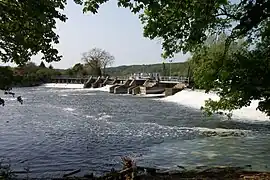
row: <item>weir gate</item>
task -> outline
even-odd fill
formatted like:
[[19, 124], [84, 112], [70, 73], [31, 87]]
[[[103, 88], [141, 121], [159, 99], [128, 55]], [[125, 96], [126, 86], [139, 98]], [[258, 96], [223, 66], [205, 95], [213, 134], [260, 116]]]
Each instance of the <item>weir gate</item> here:
[[110, 88], [110, 93], [121, 94], [160, 94], [171, 95], [176, 93], [189, 86], [189, 78], [180, 76], [169, 76], [147, 77], [130, 76], [126, 77], [108, 77], [110, 76], [104, 77], [102, 76], [78, 77], [58, 76], [56, 77], [52, 77], [50, 83], [56, 83], [79, 84], [84, 84], [84, 88], [97, 88], [102, 87], [107, 85], [111, 85]]

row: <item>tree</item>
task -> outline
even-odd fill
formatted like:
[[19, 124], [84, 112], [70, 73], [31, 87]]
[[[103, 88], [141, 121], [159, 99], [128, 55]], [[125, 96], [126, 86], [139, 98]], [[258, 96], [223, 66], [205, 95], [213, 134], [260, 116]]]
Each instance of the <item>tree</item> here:
[[10, 68], [13, 72], [13, 81], [11, 81], [12, 86], [13, 85], [20, 86], [32, 86], [39, 85], [43, 83], [48, 82], [52, 76], [57, 76], [61, 74], [59, 71], [53, 69], [45, 68], [40, 67], [35, 65], [35, 63], [31, 62], [29, 62], [23, 66], [14, 68]]
[[[65, 0], [56, 0], [58, 1], [48, 0], [39, 1], [33, 0], [18, 1], [16, 0], [1, 0], [0, 3], [0, 60], [4, 62], [13, 62], [21, 67], [30, 60], [31, 56], [41, 52], [43, 55], [42, 59], [48, 62], [60, 60], [61, 56], [58, 55], [58, 51], [53, 48], [52, 44], [58, 43], [58, 37], [53, 30], [55, 28], [56, 20], [65, 21], [67, 16], [61, 14], [59, 10], [64, 9]], [[4, 68], [0, 68], [1, 79], [0, 82], [0, 87], [8, 87], [12, 85], [12, 79], [11, 72]]]
[[64, 9], [66, 2], [65, 0], [45, 0], [41, 1], [31, 0], [22, 1], [12, 0], [2, 0], [0, 3], [0, 46], [0, 59], [4, 62], [13, 62], [19, 65], [21, 65], [29, 61], [32, 55], [36, 55], [37, 53], [41, 52], [43, 55], [42, 59], [46, 61], [46, 62], [59, 61], [61, 57], [58, 55], [58, 51], [53, 48], [53, 44], [59, 43], [57, 34], [53, 30], [56, 24], [56, 20], [66, 21], [67, 17], [59, 12]]
[[166, 74], [166, 66], [164, 61], [162, 64], [162, 71], [164, 76], [166, 76], [167, 72]]
[[[270, 17], [270, 0], [259, 0], [253, 1], [243, 0], [237, 1], [215, 0], [186, 0], [188, 1], [162, 0], [138, 0], [134, 1], [128, 0], [118, 0], [118, 6], [130, 8], [133, 13], [141, 13], [140, 18], [144, 26], [144, 36], [153, 39], [162, 39], [163, 55], [164, 58], [173, 57], [175, 53], [182, 52], [192, 52], [198, 61], [194, 76], [199, 77], [195, 80], [199, 86], [207, 88], [207, 91], [211, 89], [222, 89], [218, 91], [221, 100], [218, 102], [209, 101], [206, 104], [210, 111], [215, 111], [219, 109], [226, 109], [230, 110], [248, 105], [252, 99], [257, 99], [261, 100], [258, 108], [270, 116], [269, 93], [269, 83], [265, 82], [269, 77], [269, 50], [269, 40], [265, 37], [269, 37]], [[109, 0], [84, 0], [84, 12], [89, 11], [93, 13], [97, 13], [99, 6]], [[205, 40], [212, 35], [218, 36], [223, 33], [227, 33], [226, 39], [220, 44], [216, 44], [215, 48], [205, 46]], [[234, 51], [232, 47], [241, 47], [236, 45], [236, 40], [244, 38], [248, 44], [248, 47]], [[245, 49], [253, 49], [250, 53]], [[243, 85], [241, 88], [236, 83]], [[267, 64], [262, 66], [262, 62]], [[263, 47], [265, 50], [259, 49]]]
[[73, 69], [74, 72], [78, 73], [84, 69], [83, 64], [79, 63], [78, 63], [74, 65], [72, 69]]
[[[216, 0], [186, 0], [188, 1], [162, 0], [139, 0], [135, 1], [127, 0], [118, 0], [118, 6], [130, 8], [133, 13], [138, 13], [144, 10], [144, 12], [139, 16], [144, 26], [144, 36], [153, 39], [157, 38], [162, 39], [162, 43], [164, 51], [164, 57], [171, 57], [176, 53], [182, 51], [186, 52], [193, 51], [206, 40], [209, 34], [222, 33], [226, 30], [231, 32], [228, 39], [232, 40], [239, 37], [248, 36], [251, 40], [254, 34], [258, 32], [262, 23], [269, 21], [270, 13], [270, 0], [251, 1], [243, 0], [238, 1]], [[95, 14], [102, 3], [103, 4], [109, 0], [84, 0], [84, 12], [90, 11]], [[82, 0], [79, 2], [83, 4]]]
[[230, 112], [235, 109], [238, 109], [245, 106], [249, 106], [252, 100], [259, 100], [258, 109], [270, 116], [270, 85], [269, 81], [270, 73], [269, 43], [263, 40], [262, 43], [258, 43], [256, 48], [250, 51], [248, 48], [248, 44], [245, 40], [240, 40], [231, 44], [225, 57], [224, 56], [224, 51], [226, 42], [226, 38], [220, 36], [219, 38], [207, 43], [193, 55], [191, 62], [193, 70], [193, 75], [196, 85], [206, 90], [206, 92], [212, 90], [216, 91], [220, 98], [218, 101], [211, 100], [207, 100], [204, 109], [209, 114], [223, 110], [227, 110]]
[[13, 71], [8, 67], [0, 67], [0, 73], [1, 71], [0, 76], [0, 90], [9, 90], [12, 84], [13, 78]]
[[52, 65], [50, 63], [49, 68], [50, 69], [54, 69]]
[[84, 76], [86, 72], [87, 75], [86, 71], [85, 73], [85, 68], [83, 64], [79, 63], [78, 63], [74, 65], [71, 70], [73, 71], [73, 75], [75, 75], [81, 77], [79, 76]]
[[[23, 1], [13, 0], [1, 0], [0, 3], [0, 61], [5, 63], [9, 62], [13, 62], [21, 67], [26, 64], [30, 60], [32, 56], [39, 53], [43, 54], [42, 59], [47, 62], [58, 61], [62, 58], [58, 53], [57, 49], [52, 46], [60, 42], [58, 40], [59, 36], [54, 31], [57, 19], [65, 23], [67, 17], [63, 14], [61, 12], [64, 8], [66, 4], [66, 0], [44, 0], [40, 1], [34, 0], [27, 0]], [[7, 79], [12, 80], [9, 73], [7, 74], [6, 68], [0, 68], [0, 74], [6, 81], [0, 81], [0, 87], [6, 87], [11, 85]], [[78, 4], [78, 0], [73, 0]], [[3, 76], [7, 75], [7, 77]]]
[[66, 70], [65, 73], [66, 74], [69, 76], [74, 76], [74, 71], [70, 68]]
[[[101, 76], [102, 74], [105, 75], [105, 70], [107, 66], [112, 64], [114, 60], [114, 56], [113, 56], [108, 52], [104, 50], [98, 48], [94, 48], [89, 51], [85, 53], [83, 53], [82, 61], [84, 62], [91, 67], [92, 71], [92, 75], [96, 75]], [[101, 70], [101, 69], [103, 69], [103, 74]]]
[[27, 63], [17, 68], [20, 69], [24, 72], [23, 73], [27, 74], [28, 73], [32, 73], [36, 72], [39, 68], [34, 62], [27, 62]]
[[46, 67], [43, 61], [42, 60], [39, 66], [41, 68], [46, 68]]

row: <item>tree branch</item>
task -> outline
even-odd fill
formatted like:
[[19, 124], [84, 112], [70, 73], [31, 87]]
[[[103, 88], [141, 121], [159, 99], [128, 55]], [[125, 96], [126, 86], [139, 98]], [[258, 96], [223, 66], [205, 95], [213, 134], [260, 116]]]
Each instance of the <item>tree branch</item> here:
[[240, 20], [240, 19], [233, 15], [228, 13], [225, 6], [222, 7], [224, 8], [220, 7], [219, 10], [221, 10], [221, 13], [219, 13], [215, 16], [226, 16], [236, 21], [239, 20]]

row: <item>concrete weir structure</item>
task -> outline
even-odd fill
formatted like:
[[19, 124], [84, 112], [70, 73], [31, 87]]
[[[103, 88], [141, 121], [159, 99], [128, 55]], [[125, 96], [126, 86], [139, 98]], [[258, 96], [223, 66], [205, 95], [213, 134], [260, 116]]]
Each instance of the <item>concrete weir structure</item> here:
[[125, 80], [121, 80], [119, 83], [115, 83], [112, 87], [111, 85], [109, 93], [120, 94], [134, 94], [132, 95], [141, 94], [145, 95], [150, 94], [163, 94], [166, 96], [172, 95], [182, 90], [187, 86], [187, 82], [169, 81], [165, 81], [167, 82], [162, 81], [147, 79], [129, 79]]
[[132, 94], [132, 89], [133, 89], [139, 86], [142, 86], [146, 80], [142, 79], [129, 79], [125, 81], [124, 80], [123, 84], [119, 84], [113, 87], [110, 88], [114, 89], [109, 91], [116, 94]]
[[129, 79], [123, 82], [125, 83], [122, 84], [118, 84], [120, 85], [115, 86], [115, 88], [113, 88], [113, 93], [116, 94], [127, 94], [127, 89], [129, 88], [129, 84], [130, 84], [132, 80]]
[[180, 91], [189, 85], [189, 79], [184, 77], [168, 77], [164, 76], [157, 79], [149, 78], [145, 78], [123, 77], [119, 78], [115, 77], [106, 77], [98, 76], [100, 77], [91, 76], [88, 78], [84, 78], [86, 77], [81, 78], [67, 77], [57, 77], [51, 78], [51, 82], [56, 83], [79, 83], [84, 84], [84, 88], [97, 88], [102, 87], [106, 85], [113, 85], [109, 89], [109, 93], [120, 94], [134, 94], [132, 95], [141, 94], [163, 94], [166, 96], [172, 95]]
[[110, 77], [99, 77], [101, 76], [96, 77], [90, 76], [88, 80], [84, 83], [84, 88], [97, 88], [105, 86], [105, 85], [117, 83], [117, 80], [113, 78], [112, 80]]

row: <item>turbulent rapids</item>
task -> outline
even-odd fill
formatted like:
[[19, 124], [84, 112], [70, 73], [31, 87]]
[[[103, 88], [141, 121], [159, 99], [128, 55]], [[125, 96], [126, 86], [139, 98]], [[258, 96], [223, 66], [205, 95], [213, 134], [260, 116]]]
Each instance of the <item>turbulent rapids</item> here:
[[[175, 94], [175, 95], [160, 99], [159, 100], [170, 102], [174, 102], [191, 108], [200, 109], [204, 104], [205, 100], [208, 100], [209, 98], [213, 100], [218, 100], [218, 97], [214, 92], [206, 94], [201, 90], [184, 90], [182, 91]], [[235, 119], [245, 119], [263, 121], [267, 121], [270, 119], [267, 116], [255, 108], [258, 106], [258, 101], [253, 101], [249, 107], [245, 107], [241, 109], [237, 110], [236, 109], [233, 113]], [[46, 87], [57, 88], [78, 89], [88, 91], [103, 91], [108, 92], [110, 87], [110, 85], [105, 86], [105, 87], [93, 89], [82, 89], [84, 85], [80, 84], [57, 84], [52, 83], [48, 84], [43, 85]], [[149, 94], [143, 97], [155, 97], [155, 95], [154, 95]]]
[[11, 98], [5, 100], [9, 102], [5, 107], [0, 109], [1, 118], [0, 123], [0, 157], [4, 157], [9, 159], [15, 170], [22, 170], [26, 165], [30, 167], [32, 177], [42, 177], [59, 176], [75, 167], [82, 169], [82, 174], [90, 170], [96, 174], [102, 174], [112, 168], [120, 168], [120, 157], [126, 155], [133, 157], [139, 166], [158, 167], [174, 169], [179, 166], [218, 165], [229, 165], [242, 166], [250, 163], [254, 169], [266, 169], [270, 166], [269, 161], [270, 123], [264, 115], [254, 109], [254, 105], [234, 112], [232, 120], [227, 120], [224, 116], [217, 115], [210, 117], [203, 116], [199, 109], [207, 98], [211, 97], [215, 98], [216, 94], [205, 94], [199, 91], [191, 91], [185, 90], [169, 97], [161, 98], [108, 94], [109, 86], [96, 89], [83, 89], [80, 84], [45, 84], [44, 86], [33, 88], [22, 88], [13, 90], [22, 94], [25, 102], [20, 106]]

